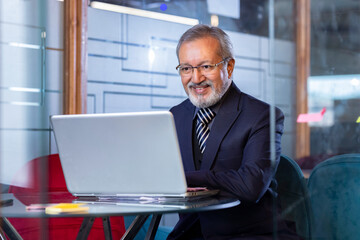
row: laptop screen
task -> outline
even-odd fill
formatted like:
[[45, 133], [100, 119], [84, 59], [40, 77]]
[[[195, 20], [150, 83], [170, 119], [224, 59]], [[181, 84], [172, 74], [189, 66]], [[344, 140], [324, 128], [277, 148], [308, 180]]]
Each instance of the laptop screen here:
[[165, 111], [157, 112], [146, 112], [102, 114], [59, 115], [50, 117], [52, 124], [66, 182], [69, 191], [74, 195], [106, 195], [129, 194], [180, 194], [186, 192], [186, 182], [172, 113]]

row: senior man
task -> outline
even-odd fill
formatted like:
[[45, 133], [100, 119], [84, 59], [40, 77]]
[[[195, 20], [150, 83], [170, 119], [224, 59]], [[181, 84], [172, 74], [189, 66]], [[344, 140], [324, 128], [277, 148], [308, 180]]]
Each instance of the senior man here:
[[[273, 211], [273, 198], [277, 195], [270, 187], [276, 168], [272, 166], [270, 154], [270, 106], [263, 102], [240, 91], [232, 81], [232, 76], [235, 64], [231, 42], [227, 34], [219, 28], [205, 25], [196, 25], [185, 32], [180, 39], [177, 48], [177, 55], [179, 62], [177, 69], [180, 75], [183, 86], [189, 98], [170, 110], [174, 115], [187, 182], [189, 186], [205, 186], [212, 189], [219, 189], [221, 195], [235, 196], [241, 201], [240, 205], [232, 208], [207, 212], [180, 214], [180, 219], [167, 239], [272, 239], [274, 231], [274, 215], [279, 214]], [[276, 167], [279, 162], [281, 137], [283, 130], [284, 117], [282, 112], [276, 107], [275, 145], [276, 154]], [[278, 239], [298, 239], [283, 220], [276, 220], [277, 232]]]

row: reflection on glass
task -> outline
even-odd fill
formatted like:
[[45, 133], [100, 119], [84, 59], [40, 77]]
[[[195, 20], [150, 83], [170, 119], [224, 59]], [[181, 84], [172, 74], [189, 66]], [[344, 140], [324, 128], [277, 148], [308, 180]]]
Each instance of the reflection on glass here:
[[1, 99], [1, 103], [30, 106], [40, 106], [44, 104], [45, 72], [45, 30], [42, 28], [9, 23], [4, 22], [0, 22], [0, 29], [7, 34], [2, 34], [0, 43], [4, 61], [1, 62], [2, 66], [1, 77], [2, 81], [0, 86], [2, 98]]
[[310, 131], [310, 155], [297, 161], [304, 168], [312, 169], [307, 185], [308, 196], [312, 218], [311, 225], [311, 234], [314, 239], [356, 239], [360, 233], [359, 229], [360, 223], [358, 219], [359, 206], [358, 202], [359, 198], [360, 132], [359, 118], [360, 114], [360, 31], [360, 1], [324, 0], [311, 0], [311, 75], [308, 80], [308, 112], [315, 112], [326, 107], [326, 112], [322, 121], [309, 123]]
[[360, 20], [360, 4], [357, 2], [334, 0], [329, 1], [320, 0], [316, 1], [311, 1], [311, 76], [308, 80], [308, 106], [309, 112], [316, 112], [325, 107], [327, 110], [322, 121], [309, 123], [310, 129], [310, 156], [304, 166], [311, 168], [317, 164], [330, 156], [348, 153], [360, 152], [358, 135], [360, 130], [359, 125], [356, 121], [360, 115], [359, 107], [360, 91], [360, 72], [359, 68], [360, 64], [360, 28], [356, 20]]

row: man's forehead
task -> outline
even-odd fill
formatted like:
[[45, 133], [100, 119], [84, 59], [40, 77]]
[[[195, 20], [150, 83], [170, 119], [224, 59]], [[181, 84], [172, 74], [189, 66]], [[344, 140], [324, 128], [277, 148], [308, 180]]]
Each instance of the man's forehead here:
[[186, 56], [197, 55], [210, 55], [208, 56], [212, 58], [215, 57], [222, 57], [219, 55], [220, 49], [220, 45], [217, 39], [210, 37], [202, 37], [204, 38], [199, 38], [183, 42], [179, 50], [179, 58], [182, 58]]

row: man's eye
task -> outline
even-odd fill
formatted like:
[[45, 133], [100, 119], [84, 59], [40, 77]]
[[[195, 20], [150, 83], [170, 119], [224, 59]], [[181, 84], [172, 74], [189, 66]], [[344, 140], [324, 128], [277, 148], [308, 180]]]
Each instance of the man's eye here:
[[190, 71], [190, 67], [183, 67], [182, 66], [181, 71], [185, 72]]
[[209, 70], [211, 67], [211, 65], [204, 65], [201, 67], [205, 70]]

